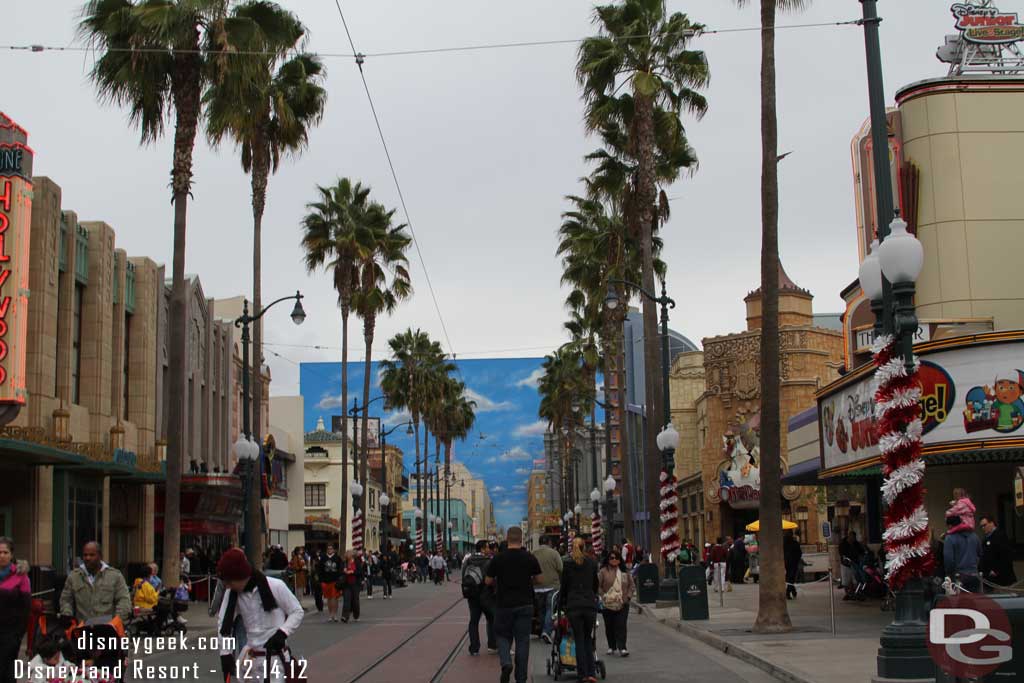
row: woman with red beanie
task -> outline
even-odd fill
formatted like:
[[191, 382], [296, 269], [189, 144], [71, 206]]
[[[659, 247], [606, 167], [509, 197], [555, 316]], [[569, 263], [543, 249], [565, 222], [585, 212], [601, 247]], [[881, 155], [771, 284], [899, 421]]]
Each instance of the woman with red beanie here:
[[217, 574], [227, 590], [218, 618], [218, 632], [222, 638], [231, 638], [236, 619], [241, 619], [246, 633], [246, 643], [236, 660], [230, 648], [221, 648], [222, 668], [226, 682], [251, 680], [284, 683], [287, 679], [290, 655], [287, 651], [287, 639], [297, 631], [305, 613], [295, 596], [281, 580], [266, 576], [251, 567], [243, 551], [237, 548], [232, 548], [224, 553], [217, 565]]

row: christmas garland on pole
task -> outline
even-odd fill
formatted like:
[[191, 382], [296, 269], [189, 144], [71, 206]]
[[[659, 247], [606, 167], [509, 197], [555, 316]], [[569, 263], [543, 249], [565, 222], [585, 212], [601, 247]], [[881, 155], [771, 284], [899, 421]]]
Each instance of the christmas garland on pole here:
[[877, 426], [884, 479], [881, 491], [887, 508], [883, 538], [886, 554], [886, 579], [893, 591], [899, 590], [908, 580], [930, 575], [934, 562], [931, 551], [923, 481], [925, 465], [921, 457], [922, 424], [920, 403], [921, 391], [917, 376], [919, 362], [916, 358], [909, 373], [892, 334], [879, 337], [873, 345], [876, 388], [875, 394]]
[[423, 530], [422, 525], [417, 529], [417, 536], [415, 546], [416, 555], [418, 556], [423, 555]]
[[363, 520], [361, 510], [357, 508], [353, 517], [352, 524], [352, 541], [354, 550], [359, 551], [363, 549]]
[[666, 469], [662, 469], [660, 476], [661, 486], [660, 490], [661, 554], [664, 561], [674, 562], [680, 550], [680, 541], [678, 533], [678, 498], [676, 490], [677, 481], [674, 475], [670, 475]]
[[599, 557], [603, 554], [604, 547], [603, 544], [603, 534], [602, 519], [600, 513], [595, 511], [592, 516], [591, 529], [591, 535], [592, 543], [595, 554]]

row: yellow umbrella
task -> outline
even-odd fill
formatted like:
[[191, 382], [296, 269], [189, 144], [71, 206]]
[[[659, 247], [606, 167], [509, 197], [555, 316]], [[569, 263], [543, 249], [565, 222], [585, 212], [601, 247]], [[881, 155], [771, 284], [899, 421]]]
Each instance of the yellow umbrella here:
[[[782, 524], [782, 530], [794, 530], [798, 528], [797, 524], [791, 521], [783, 519]], [[746, 526], [746, 530], [752, 532], [759, 532], [760, 528], [760, 520], [757, 520]]]

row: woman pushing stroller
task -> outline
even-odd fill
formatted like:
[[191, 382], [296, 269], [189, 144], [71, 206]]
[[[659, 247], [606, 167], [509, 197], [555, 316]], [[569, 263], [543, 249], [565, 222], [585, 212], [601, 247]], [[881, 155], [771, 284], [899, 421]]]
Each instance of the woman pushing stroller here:
[[599, 587], [597, 565], [585, 552], [585, 540], [578, 536], [573, 542], [570, 561], [564, 563], [559, 594], [560, 607], [566, 612], [575, 640], [577, 680], [589, 683], [597, 681], [594, 637], [597, 614], [597, 592]]

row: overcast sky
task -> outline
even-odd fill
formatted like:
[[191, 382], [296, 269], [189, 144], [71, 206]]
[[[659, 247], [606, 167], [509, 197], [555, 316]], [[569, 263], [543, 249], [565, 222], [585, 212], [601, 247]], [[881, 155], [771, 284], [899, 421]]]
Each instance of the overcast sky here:
[[[367, 58], [365, 69], [454, 351], [461, 357], [540, 356], [562, 342], [563, 295], [554, 250], [564, 195], [579, 190], [577, 179], [588, 171], [581, 157], [598, 144], [584, 135], [574, 72], [575, 44], [427, 55]], [[707, 35], [694, 44], [708, 53], [712, 77], [707, 118], [684, 123], [702, 164], [698, 173], [671, 188], [673, 218], [665, 231], [669, 294], [677, 300], [671, 326], [695, 340], [744, 328], [743, 298], [759, 281], [759, 36], [755, 31]], [[856, 277], [855, 229], [849, 144], [867, 111], [863, 37], [859, 26], [781, 30], [778, 35], [780, 151], [794, 151], [781, 165], [780, 243], [785, 268], [796, 282], [814, 293], [816, 311], [841, 311], [839, 291]], [[53, 178], [63, 189], [63, 204], [85, 220], [103, 220], [114, 226], [121, 249], [171, 264], [172, 210], [169, 200], [170, 136], [142, 149], [122, 110], [99, 105], [87, 76], [92, 56], [79, 52], [19, 52], [2, 50], [6, 95], [1, 108], [29, 131], [36, 173]], [[299, 161], [286, 161], [270, 182], [264, 229], [264, 299], [303, 290], [308, 321], [295, 329], [283, 308], [268, 315], [266, 336], [276, 395], [298, 391], [298, 360], [336, 360], [340, 352], [284, 345], [340, 345], [340, 319], [328, 278], [304, 273], [299, 246], [299, 222], [316, 185], [347, 175], [369, 184], [376, 199], [396, 208], [399, 202], [355, 66], [351, 58], [327, 58], [329, 98], [325, 118]], [[341, 0], [357, 49], [363, 52], [577, 38], [591, 34], [591, 2], [580, 0], [479, 1]], [[187, 271], [199, 274], [208, 296], [223, 297], [246, 293], [251, 273], [251, 215], [248, 184], [231, 145], [214, 152], [201, 140], [195, 154], [194, 201], [189, 204]], [[904, 84], [946, 73], [933, 52], [953, 26], [947, 3], [936, 0], [880, 1], [887, 99]], [[6, 6], [3, 43], [71, 45], [81, 2], [39, 0]], [[386, 349], [386, 338], [409, 325], [443, 338], [424, 277], [424, 262], [412, 252], [415, 297], [377, 327], [376, 357]], [[350, 52], [334, 1], [297, 0], [284, 3], [309, 26], [311, 51]], [[738, 11], [729, 0], [668, 0], [670, 11], [685, 11], [711, 29], [755, 26], [756, 8]], [[855, 20], [862, 10], [858, 0], [817, 0], [807, 13], [780, 17], [780, 25]], [[1020, 1], [1004, 0], [1003, 11], [1021, 11]], [[354, 327], [353, 346], [361, 349], [361, 336]]]

